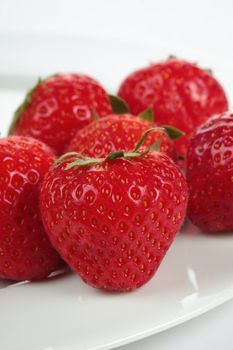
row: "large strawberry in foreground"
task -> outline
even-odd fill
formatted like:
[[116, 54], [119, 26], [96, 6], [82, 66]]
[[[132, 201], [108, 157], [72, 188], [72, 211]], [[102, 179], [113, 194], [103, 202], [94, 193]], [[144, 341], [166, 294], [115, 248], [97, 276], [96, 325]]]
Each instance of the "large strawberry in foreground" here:
[[0, 139], [0, 277], [15, 280], [36, 280], [45, 278], [58, 267], [61, 261], [57, 253], [52, 247], [43, 227], [39, 209], [39, 191], [42, 180], [55, 159], [54, 155], [48, 147], [40, 142], [31, 138], [12, 136], [12, 137]]
[[58, 155], [62, 154], [77, 131], [92, 121], [95, 114], [102, 117], [112, 112], [109, 98], [106, 92], [100, 84], [90, 77], [80, 74], [57, 74], [39, 82], [28, 94], [23, 103], [17, 110], [10, 130], [10, 134], [27, 136], [31, 136], [44, 142], [52, 148]]
[[177, 151], [185, 157], [189, 138], [193, 131], [211, 115], [225, 111], [228, 107], [227, 99], [223, 89], [216, 79], [208, 72], [187, 61], [172, 58], [149, 66], [143, 69], [138, 70], [127, 77], [121, 85], [118, 93], [127, 103], [132, 114], [137, 115], [149, 107], [153, 108], [155, 120], [156, 124], [168, 124], [178, 128], [185, 132], [186, 136], [176, 141]]
[[192, 222], [203, 230], [213, 232], [231, 230], [233, 229], [233, 160], [233, 113], [228, 112], [211, 117], [198, 129], [192, 138], [189, 146], [187, 159], [188, 163], [187, 172], [187, 177], [190, 194], [188, 215]]
[[41, 191], [41, 211], [45, 227], [52, 243], [62, 257], [74, 271], [78, 272], [82, 279], [93, 287], [119, 291], [127, 291], [140, 287], [152, 278], [171, 244], [182, 223], [185, 216], [187, 200], [187, 191], [186, 184], [183, 174], [170, 158], [164, 154], [158, 152], [148, 153], [136, 149], [127, 153], [120, 151], [110, 153], [107, 158], [86, 158], [74, 153], [68, 154], [62, 157], [56, 166], [51, 169], [44, 180]]
[[[93, 122], [79, 131], [76, 134], [66, 152], [78, 152], [91, 157], [105, 157], [111, 152], [121, 149], [127, 151], [129, 151], [134, 148], [135, 144], [146, 130], [155, 126], [155, 124], [151, 122], [129, 114], [120, 114], [122, 115], [111, 114], [111, 115]], [[174, 142], [171, 140], [166, 132], [162, 130], [155, 130], [149, 134], [143, 145], [148, 147], [161, 137], [162, 139], [160, 147], [160, 151], [167, 154], [174, 160], [176, 160], [177, 156], [175, 151]], [[183, 134], [179, 134], [175, 136], [180, 136]]]

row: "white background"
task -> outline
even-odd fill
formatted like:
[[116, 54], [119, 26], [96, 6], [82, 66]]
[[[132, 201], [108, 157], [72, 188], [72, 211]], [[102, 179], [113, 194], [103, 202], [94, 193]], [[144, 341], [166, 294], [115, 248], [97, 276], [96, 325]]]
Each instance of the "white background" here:
[[171, 47], [171, 52], [176, 52], [180, 46], [192, 46], [196, 51], [207, 50], [210, 54], [223, 56], [231, 61], [233, 55], [232, 40], [233, 28], [232, 23], [233, 9], [232, 0], [197, 0], [193, 1], [185, 0], [80, 0], [0, 0], [0, 30], [41, 32], [48, 33], [68, 33], [89, 36], [123, 39], [129, 39], [135, 41], [153, 42], [158, 39]]
[[[31, 1], [27, 0], [0, 0], [0, 32], [35, 33], [65, 34], [83, 37], [90, 37], [127, 40], [134, 42], [152, 43], [158, 41], [170, 47], [170, 52], [178, 55], [187, 47], [196, 53], [194, 60], [204, 53], [221, 61], [233, 65], [233, 1], [229, 0], [216, 1], [194, 0], [196, 1], [182, 0], [173, 1], [165, 0], [158, 1], [148, 0], [81, 0], [54, 1], [50, 0]], [[226, 350], [233, 348], [233, 334], [232, 330], [233, 318], [233, 300], [224, 305], [196, 319], [145, 340], [121, 348], [121, 350], [149, 350], [153, 349], [166, 350], [177, 348], [182, 349], [194, 349], [203, 350], [209, 348], [216, 350], [220, 348]]]

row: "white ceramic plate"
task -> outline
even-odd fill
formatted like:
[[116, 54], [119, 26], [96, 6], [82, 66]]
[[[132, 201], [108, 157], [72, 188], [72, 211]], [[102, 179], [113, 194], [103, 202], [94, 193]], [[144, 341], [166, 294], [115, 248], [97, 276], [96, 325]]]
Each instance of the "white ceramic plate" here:
[[[155, 277], [144, 287], [134, 292], [125, 294], [106, 293], [93, 289], [85, 284], [76, 276], [72, 274], [60, 275], [43, 282], [12, 284], [0, 281], [0, 350], [98, 350], [109, 349], [162, 331], [201, 314], [233, 297], [233, 235], [209, 235], [202, 233], [187, 223], [185, 229], [176, 239]], [[56, 37], [18, 37], [12, 34], [0, 35], [1, 48], [0, 63], [0, 132], [5, 135], [12, 114], [21, 100], [25, 91], [38, 77], [61, 71], [79, 71], [88, 73], [96, 77], [112, 90], [116, 89], [120, 81], [127, 73], [135, 68], [164, 57], [170, 52], [160, 44], [149, 46], [117, 42], [98, 41], [86, 38]], [[218, 60], [186, 49], [181, 49], [177, 54], [193, 60], [199, 59], [205, 65], [212, 66], [217, 72], [228, 91], [233, 91], [232, 71], [224, 60]]]

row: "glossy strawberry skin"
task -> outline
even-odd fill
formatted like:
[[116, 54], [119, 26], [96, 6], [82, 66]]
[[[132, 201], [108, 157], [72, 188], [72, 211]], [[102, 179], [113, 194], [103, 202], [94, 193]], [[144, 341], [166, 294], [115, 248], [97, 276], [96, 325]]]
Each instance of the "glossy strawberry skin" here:
[[122, 98], [126, 101], [130, 108], [130, 112], [136, 115], [140, 113], [149, 107], [153, 107], [155, 122], [158, 124], [168, 124], [178, 128], [185, 132], [186, 136], [179, 139], [175, 142], [178, 151], [182, 156], [186, 156], [188, 141], [193, 131], [211, 115], [225, 111], [228, 107], [228, 102], [223, 89], [214, 77], [208, 72], [191, 63], [182, 60], [174, 59], [169, 59], [164, 61], [139, 70], [133, 73], [126, 78], [121, 85], [118, 94]]
[[36, 280], [45, 278], [58, 267], [61, 261], [57, 253], [52, 247], [44, 230], [39, 210], [39, 188], [44, 176], [55, 159], [54, 155], [48, 147], [40, 142], [31, 138], [12, 136], [12, 137], [0, 139], [0, 277], [17, 281], [26, 280]]
[[[75, 151], [90, 157], [106, 157], [111, 152], [118, 150], [122, 150], [129, 151], [134, 149], [136, 143], [141, 137], [144, 132], [149, 129], [156, 126], [155, 124], [129, 114], [125, 114], [117, 115], [113, 114], [101, 119], [93, 122], [79, 131], [76, 134], [66, 152], [71, 152]], [[165, 132], [155, 131], [148, 135], [143, 146], [148, 147], [162, 137], [162, 141], [160, 147], [160, 151], [167, 154], [175, 161], [177, 159], [175, 150], [174, 143]]]
[[222, 114], [211, 117], [198, 129], [191, 139], [187, 159], [188, 163], [187, 174], [187, 178], [190, 194], [188, 215], [192, 222], [204, 231], [217, 232], [231, 230], [233, 229], [233, 200], [232, 202], [233, 193], [233, 113], [227, 112]]
[[62, 154], [77, 131], [92, 121], [95, 112], [100, 118], [112, 112], [107, 93], [99, 83], [93, 79], [85, 75], [79, 74], [64, 74], [62, 75], [54, 75], [38, 84], [29, 97], [29, 101], [19, 113], [18, 120], [13, 128], [12, 133], [16, 135], [31, 136], [42, 141], [51, 147], [58, 155]]
[[62, 257], [74, 271], [78, 272], [82, 279], [93, 287], [119, 291], [128, 291], [139, 287], [146, 283], [155, 273], [181, 225], [185, 215], [187, 200], [186, 182], [181, 172], [169, 157], [161, 153], [154, 153], [146, 156], [132, 159], [118, 159], [111, 161], [106, 161], [98, 165], [79, 167], [65, 170], [68, 160], [64, 161], [58, 166], [50, 170], [42, 185], [40, 202], [43, 221], [49, 236], [54, 246]]

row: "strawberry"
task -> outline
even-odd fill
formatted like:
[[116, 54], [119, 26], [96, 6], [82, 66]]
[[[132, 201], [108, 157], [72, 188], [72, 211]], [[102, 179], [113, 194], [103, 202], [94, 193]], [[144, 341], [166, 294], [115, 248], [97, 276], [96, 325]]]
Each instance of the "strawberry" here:
[[180, 227], [185, 215], [187, 200], [187, 191], [186, 184], [183, 174], [168, 156], [159, 152], [147, 153], [148, 149], [140, 152], [139, 148], [145, 138], [146, 132], [135, 149], [127, 153], [120, 151], [110, 153], [107, 158], [86, 158], [77, 153], [69, 153], [60, 158], [57, 163], [48, 173], [43, 182], [40, 200], [41, 211], [44, 224], [52, 243], [59, 253], [74, 271], [78, 272], [84, 282], [94, 287], [118, 291], [128, 291], [139, 287], [146, 283], [154, 275]]
[[130, 109], [130, 112], [136, 115], [140, 113], [149, 107], [153, 107], [154, 117], [157, 125], [168, 124], [178, 128], [185, 132], [186, 136], [181, 138], [175, 142], [179, 155], [186, 156], [188, 141], [193, 131], [211, 115], [225, 111], [228, 107], [228, 102], [223, 89], [217, 81], [208, 71], [204, 70], [189, 62], [172, 58], [136, 71], [128, 76], [121, 85], [118, 93], [120, 97], [126, 101]]
[[43, 227], [39, 209], [39, 189], [43, 178], [46, 173], [55, 160], [55, 156], [47, 146], [36, 140], [26, 137], [12, 136], [12, 137], [0, 139], [0, 277], [19, 281], [24, 280], [35, 280], [42, 279], [46, 277], [60, 265], [60, 258], [51, 245]]
[[[149, 121], [141, 119], [140, 117], [135, 117], [129, 114], [120, 114], [122, 115], [111, 114], [111, 115], [93, 122], [82, 129], [78, 131], [67, 150], [67, 152], [71, 152], [75, 151], [90, 157], [106, 157], [109, 153], [120, 149], [128, 151], [134, 148], [136, 142], [146, 130], [156, 125]], [[165, 131], [157, 130], [150, 134], [145, 141], [144, 145], [149, 146], [162, 136], [163, 136], [160, 148], [161, 152], [165, 153], [175, 160], [176, 160], [176, 154], [173, 141], [170, 139]]]
[[24, 102], [16, 111], [12, 125], [10, 129], [10, 134], [27, 136], [31, 136], [44, 142], [52, 148], [58, 155], [62, 154], [67, 147], [71, 139], [77, 131], [92, 121], [94, 113], [102, 117], [112, 112], [109, 98], [102, 86], [95, 80], [87, 76], [80, 74], [58, 74], [38, 82], [38, 84], [27, 95]]
[[233, 200], [232, 202], [233, 193], [233, 113], [229, 112], [213, 116], [210, 118], [201, 126], [197, 130], [191, 139], [187, 157], [187, 178], [189, 186], [190, 195], [189, 206], [189, 217], [193, 223], [203, 230], [213, 232], [231, 230], [233, 229]]

